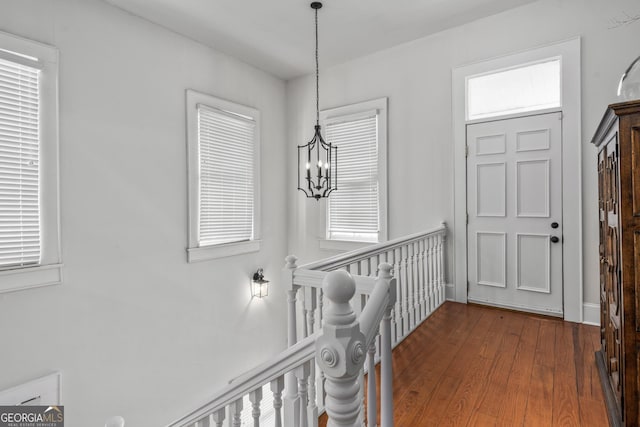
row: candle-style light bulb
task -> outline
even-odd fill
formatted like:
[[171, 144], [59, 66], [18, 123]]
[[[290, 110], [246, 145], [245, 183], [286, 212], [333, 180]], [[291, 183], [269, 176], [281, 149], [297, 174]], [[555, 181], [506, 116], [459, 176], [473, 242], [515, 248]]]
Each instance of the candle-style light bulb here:
[[310, 164], [308, 161], [306, 164], [306, 169], [309, 170], [310, 168]]

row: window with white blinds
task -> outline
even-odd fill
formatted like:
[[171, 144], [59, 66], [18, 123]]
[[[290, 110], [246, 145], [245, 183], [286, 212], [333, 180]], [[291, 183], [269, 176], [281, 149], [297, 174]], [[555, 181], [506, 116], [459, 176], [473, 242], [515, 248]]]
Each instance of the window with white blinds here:
[[377, 241], [379, 229], [378, 155], [377, 136], [377, 112], [373, 111], [361, 116], [357, 116], [336, 121], [327, 121], [325, 131], [326, 139], [338, 147], [338, 173], [337, 190], [332, 193], [328, 201], [328, 235], [330, 239], [367, 241]]
[[40, 113], [39, 80], [41, 70], [0, 58], [0, 269], [40, 264], [40, 239], [39, 170], [39, 153], [40, 135], [39, 131]]
[[62, 283], [62, 270], [60, 244], [58, 156], [58, 52], [56, 48], [9, 34], [0, 32], [0, 270], [4, 270], [0, 277], [0, 292], [18, 290]]
[[249, 240], [253, 239], [254, 165], [254, 155], [255, 123], [252, 118], [215, 109], [198, 104], [198, 133], [200, 156], [200, 177], [199, 196], [200, 204], [199, 237], [200, 246], [214, 245]]
[[258, 110], [191, 90], [187, 90], [187, 124], [189, 183], [189, 246], [187, 250], [189, 262], [211, 259], [259, 250], [259, 179], [260, 175], [259, 158], [260, 115]]
[[[327, 241], [377, 242], [386, 240], [386, 144], [387, 98], [373, 100], [323, 111], [321, 115], [326, 140], [338, 146], [337, 167], [337, 188], [330, 196], [327, 203], [327, 212], [325, 224]], [[328, 249], [339, 249], [324, 244], [320, 245]]]

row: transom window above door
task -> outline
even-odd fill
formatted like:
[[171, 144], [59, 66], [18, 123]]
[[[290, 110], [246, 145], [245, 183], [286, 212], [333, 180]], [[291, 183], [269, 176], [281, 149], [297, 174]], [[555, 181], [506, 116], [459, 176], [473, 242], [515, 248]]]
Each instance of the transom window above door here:
[[560, 107], [562, 103], [561, 96], [561, 59], [556, 57], [507, 69], [496, 70], [478, 75], [468, 76], [466, 80], [467, 112], [467, 121], [475, 120]]

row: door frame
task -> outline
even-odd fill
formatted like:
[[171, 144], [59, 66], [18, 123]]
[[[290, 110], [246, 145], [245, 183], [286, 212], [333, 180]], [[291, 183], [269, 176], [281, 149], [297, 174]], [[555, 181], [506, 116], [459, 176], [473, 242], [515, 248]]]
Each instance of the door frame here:
[[[582, 241], [581, 126], [580, 37], [565, 41], [452, 69], [452, 120], [454, 141], [454, 192], [453, 209], [454, 213], [453, 236], [454, 274], [453, 286], [447, 286], [447, 299], [467, 303], [467, 196], [466, 157], [465, 153], [466, 139], [466, 125], [473, 122], [466, 120], [466, 77], [520, 65], [553, 57], [561, 57], [561, 93], [563, 121], [562, 131], [563, 209], [563, 302], [564, 320], [582, 323], [584, 318], [583, 297]], [[492, 119], [500, 119], [540, 113], [541, 111], [516, 115], [502, 116]]]

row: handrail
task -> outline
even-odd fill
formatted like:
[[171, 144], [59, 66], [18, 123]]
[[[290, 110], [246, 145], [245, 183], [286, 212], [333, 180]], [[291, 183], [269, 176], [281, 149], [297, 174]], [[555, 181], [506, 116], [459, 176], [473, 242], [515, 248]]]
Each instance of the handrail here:
[[[293, 282], [300, 286], [320, 288], [322, 287], [322, 283], [325, 277], [328, 273], [328, 271], [307, 269], [303, 267], [293, 270]], [[356, 285], [356, 293], [368, 295], [372, 292], [376, 283], [376, 277], [360, 276], [357, 275], [352, 277], [354, 278]]]
[[395, 302], [395, 294], [396, 280], [391, 277], [391, 265], [382, 263], [380, 276], [359, 319], [360, 328], [365, 337], [365, 342], [368, 347], [376, 335], [384, 314], [387, 307], [392, 307]]
[[418, 240], [426, 235], [433, 234], [446, 230], [446, 225], [443, 221], [441, 225], [432, 229], [412, 234], [388, 241], [371, 245], [321, 260], [312, 262], [299, 266], [300, 269], [315, 270], [322, 270], [326, 271], [336, 269], [357, 261], [360, 259], [368, 258], [388, 251], [414, 241]]
[[288, 348], [272, 359], [259, 365], [237, 378], [231, 383], [224, 387], [211, 399], [207, 403], [168, 425], [167, 427], [178, 427], [190, 425], [212, 413], [231, 404], [257, 388], [262, 386], [290, 371], [294, 368], [314, 358], [315, 354], [315, 343], [318, 333], [316, 333]]

